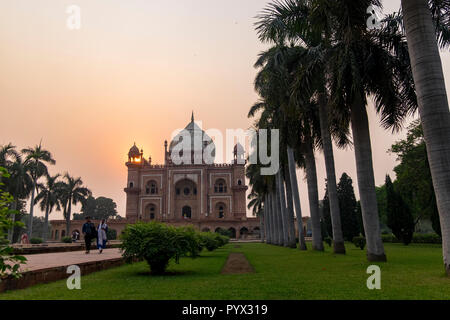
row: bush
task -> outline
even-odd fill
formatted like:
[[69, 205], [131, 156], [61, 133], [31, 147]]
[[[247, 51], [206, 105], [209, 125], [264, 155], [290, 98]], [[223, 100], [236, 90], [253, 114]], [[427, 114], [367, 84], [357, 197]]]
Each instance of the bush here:
[[354, 237], [353, 240], [353, 242], [357, 248], [360, 248], [361, 250], [365, 250], [364, 249], [366, 245], [366, 239], [363, 237]]
[[218, 241], [218, 237], [220, 237], [220, 235], [207, 232], [204, 232], [199, 235], [199, 237], [201, 245], [209, 251], [213, 251], [219, 248], [220, 247], [220, 243]]
[[179, 264], [179, 258], [183, 255], [192, 254], [193, 246], [194, 241], [190, 234], [184, 230], [156, 222], [150, 223], [140, 223], [133, 225], [128, 225], [121, 237], [122, 243], [121, 247], [124, 257], [129, 263], [135, 259], [146, 260], [150, 267], [152, 274], [164, 274], [164, 273], [171, 259]]
[[72, 238], [70, 237], [63, 237], [61, 240], [62, 243], [72, 243]]
[[184, 239], [186, 245], [188, 250], [186, 255], [191, 256], [189, 257], [195, 258], [199, 256], [204, 247], [202, 242], [200, 239], [200, 234], [192, 227], [183, 227], [185, 228], [181, 228], [177, 231], [180, 233], [180, 238]]
[[107, 234], [107, 239], [110, 240], [116, 240], [117, 238], [117, 231], [113, 229], [108, 229]]
[[40, 238], [32, 238], [30, 241], [31, 244], [42, 244], [43, 242], [44, 241]]
[[328, 236], [324, 238], [324, 240], [328, 245], [329, 246], [331, 247], [332, 245], [332, 238]]
[[[430, 234], [414, 234], [413, 236], [412, 243], [419, 244], [440, 244], [442, 243], [442, 239], [439, 235], [432, 233]], [[386, 235], [382, 235], [382, 241], [385, 243], [399, 243], [403, 242], [398, 239], [392, 234], [388, 234]]]

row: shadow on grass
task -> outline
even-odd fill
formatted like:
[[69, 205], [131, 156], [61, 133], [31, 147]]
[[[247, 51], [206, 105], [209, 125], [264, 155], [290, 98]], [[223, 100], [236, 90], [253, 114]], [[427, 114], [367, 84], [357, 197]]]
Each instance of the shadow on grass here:
[[135, 275], [148, 277], [155, 278], [174, 277], [181, 276], [185, 276], [199, 274], [198, 272], [192, 271], [167, 271], [163, 274], [157, 275], [159, 274], [152, 274], [151, 271], [147, 271], [143, 272], [139, 272], [135, 273]]

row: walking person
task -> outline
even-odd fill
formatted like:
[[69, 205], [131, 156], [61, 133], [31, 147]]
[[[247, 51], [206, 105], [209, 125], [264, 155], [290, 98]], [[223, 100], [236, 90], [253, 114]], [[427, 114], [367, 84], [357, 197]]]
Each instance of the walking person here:
[[92, 240], [97, 237], [96, 229], [94, 224], [91, 222], [91, 218], [90, 217], [86, 217], [86, 222], [83, 226], [82, 228], [82, 232], [84, 236], [86, 249], [86, 254], [90, 254], [91, 244]]
[[98, 231], [97, 241], [97, 245], [99, 250], [99, 254], [101, 254], [106, 247], [107, 239], [107, 235], [108, 227], [105, 219], [103, 219], [98, 227], [97, 233]]

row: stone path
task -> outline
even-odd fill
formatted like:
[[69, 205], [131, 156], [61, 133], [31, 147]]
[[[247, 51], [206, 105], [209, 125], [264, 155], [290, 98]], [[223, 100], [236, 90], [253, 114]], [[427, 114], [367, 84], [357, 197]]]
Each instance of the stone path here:
[[102, 254], [98, 254], [98, 250], [92, 250], [88, 256], [84, 251], [78, 251], [57, 253], [26, 255], [24, 256], [28, 259], [27, 264], [22, 265], [21, 270], [24, 271], [33, 271], [64, 266], [75, 265], [82, 263], [109, 260], [114, 259], [121, 258], [121, 254], [119, 249], [105, 249]]
[[222, 270], [222, 274], [242, 274], [253, 273], [254, 271], [253, 267], [251, 265], [243, 253], [231, 253], [228, 258], [226, 263], [223, 269]]

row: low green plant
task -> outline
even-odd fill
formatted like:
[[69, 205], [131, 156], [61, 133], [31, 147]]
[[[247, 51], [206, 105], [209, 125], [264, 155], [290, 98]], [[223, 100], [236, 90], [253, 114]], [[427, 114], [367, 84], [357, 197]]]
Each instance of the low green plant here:
[[[10, 176], [4, 168], [0, 167], [0, 239], [5, 239], [7, 230], [9, 230], [15, 227], [24, 227], [23, 223], [17, 222], [12, 222], [11, 215], [18, 213], [9, 209], [9, 204], [14, 201], [13, 197], [9, 193], [2, 190], [3, 185], [2, 180], [4, 178], [9, 178]], [[27, 261], [25, 257], [13, 254], [13, 248], [9, 245], [9, 241], [0, 241], [0, 280], [6, 276], [11, 276], [18, 279], [21, 275], [19, 269], [21, 264], [25, 263]]]
[[195, 258], [199, 256], [204, 247], [202, 242], [200, 238], [200, 234], [192, 227], [184, 227], [177, 230], [180, 234], [180, 238], [182, 239], [187, 243], [185, 243], [188, 249], [186, 255]]
[[366, 245], [366, 239], [363, 237], [354, 237], [353, 240], [353, 242], [356, 247], [362, 249], [360, 250], [364, 250], [364, 249]]
[[141, 260], [145, 260], [149, 264], [152, 274], [160, 275], [164, 273], [171, 259], [178, 263], [181, 256], [187, 255], [192, 248], [190, 239], [186, 232], [171, 226], [156, 222], [150, 223], [140, 223], [133, 225], [128, 225], [121, 237], [122, 242], [121, 247], [125, 259], [130, 262], [136, 259]]
[[332, 238], [328, 236], [324, 238], [324, 240], [328, 245], [329, 246], [331, 247], [332, 245]]
[[43, 239], [39, 238], [32, 238], [31, 240], [30, 238], [30, 243], [33, 244], [41, 244], [43, 243]]
[[[442, 239], [439, 235], [434, 233], [426, 234], [416, 234], [418, 233], [414, 234], [412, 239], [412, 243], [419, 244], [440, 244], [442, 243]], [[392, 234], [383, 234], [382, 237], [382, 241], [385, 243], [400, 243], [402, 242], [398, 239]]]
[[61, 240], [62, 243], [72, 243], [72, 238], [70, 237], [63, 237]]
[[200, 241], [202, 246], [211, 252], [219, 248], [220, 244], [218, 240], [219, 234], [212, 233], [208, 232], [201, 232], [199, 236]]

